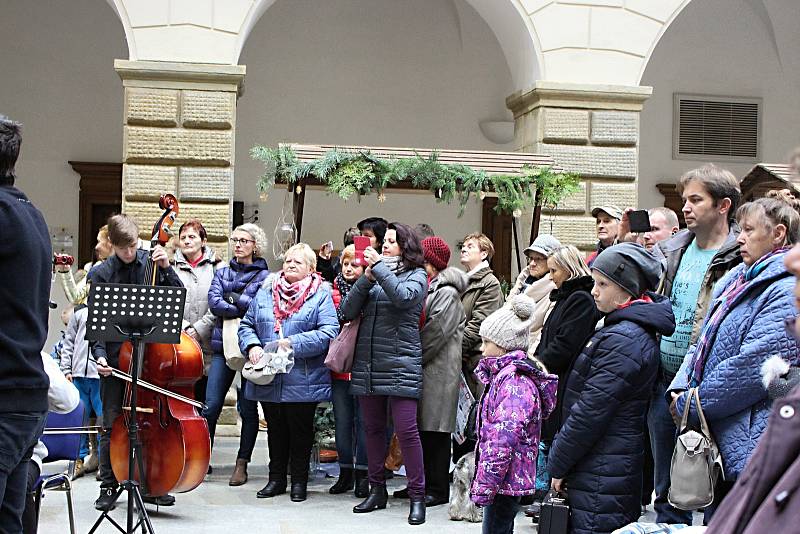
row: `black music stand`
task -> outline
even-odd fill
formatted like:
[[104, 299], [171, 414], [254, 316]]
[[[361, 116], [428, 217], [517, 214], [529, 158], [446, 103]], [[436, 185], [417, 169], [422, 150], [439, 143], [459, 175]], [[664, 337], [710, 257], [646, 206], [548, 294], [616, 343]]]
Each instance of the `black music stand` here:
[[[116, 498], [126, 491], [128, 496], [127, 513], [127, 529], [123, 529], [109, 514], [110, 510], [103, 512], [88, 533], [93, 534], [105, 518], [124, 534], [132, 534], [142, 525], [142, 532], [155, 533], [144, 505], [140, 483], [132, 479], [138, 465], [140, 476], [144, 476], [143, 459], [140, 454], [141, 445], [138, 436], [137, 409], [137, 385], [143, 362], [145, 343], [180, 343], [183, 314], [187, 289], [180, 287], [172, 287], [118, 284], [92, 284], [89, 299], [86, 339], [92, 341], [121, 342], [128, 341], [132, 343], [130, 414], [130, 422], [128, 426], [129, 453], [128, 464], [128, 480], [122, 481], [117, 491]], [[138, 513], [138, 521], [134, 524], [134, 504]]]

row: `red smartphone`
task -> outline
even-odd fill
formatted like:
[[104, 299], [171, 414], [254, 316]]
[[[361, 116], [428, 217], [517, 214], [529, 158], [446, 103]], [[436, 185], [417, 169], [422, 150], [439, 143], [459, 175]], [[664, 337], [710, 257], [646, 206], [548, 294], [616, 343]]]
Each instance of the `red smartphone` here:
[[366, 266], [366, 262], [364, 258], [364, 251], [371, 243], [370, 238], [365, 236], [354, 236], [355, 256], [355, 261], [356, 265]]

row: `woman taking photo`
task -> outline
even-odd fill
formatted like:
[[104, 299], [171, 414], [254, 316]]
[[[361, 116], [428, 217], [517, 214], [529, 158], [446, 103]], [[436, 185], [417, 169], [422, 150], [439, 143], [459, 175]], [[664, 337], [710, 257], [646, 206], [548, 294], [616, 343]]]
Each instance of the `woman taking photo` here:
[[[706, 524], [743, 470], [766, 426], [771, 402], [761, 380], [761, 366], [768, 357], [777, 355], [796, 365], [800, 348], [796, 340], [784, 329], [784, 320], [795, 314], [794, 280], [784, 265], [785, 254], [800, 238], [800, 216], [790, 205], [781, 200], [762, 198], [739, 207], [736, 215], [741, 231], [738, 238], [743, 263], [733, 269], [716, 284], [709, 310], [696, 345], [690, 349], [668, 391], [673, 417], [683, 413], [689, 388], [698, 387], [701, 407], [721, 453], [724, 470], [724, 480], [720, 478], [715, 489], [714, 503], [704, 511]], [[692, 403], [689, 419], [697, 420], [697, 413]]]
[[[223, 346], [223, 324], [225, 320], [243, 317], [260, 286], [269, 273], [266, 261], [261, 256], [266, 249], [267, 239], [262, 229], [250, 222], [237, 227], [231, 235], [230, 240], [233, 246], [233, 257], [227, 266], [217, 270], [208, 293], [209, 308], [216, 319], [212, 340], [213, 353], [206, 391], [206, 409], [202, 412], [208, 423], [212, 448], [216, 425], [223, 406], [225, 395], [233, 382], [236, 372], [227, 366]], [[258, 432], [258, 415], [256, 403], [245, 398], [239, 389], [238, 406], [242, 422], [239, 448], [235, 468], [229, 482], [230, 486], [238, 486], [247, 482], [247, 465], [251, 458]]]
[[204, 377], [195, 384], [195, 399], [204, 402], [207, 384], [207, 378], [212, 359], [211, 336], [215, 321], [214, 316], [209, 313], [208, 296], [216, 266], [220, 263], [212, 249], [207, 246], [207, 233], [199, 219], [191, 219], [180, 226], [178, 248], [175, 252], [173, 260], [174, 268], [183, 285], [187, 290], [183, 321], [183, 329], [199, 343], [203, 351]]
[[341, 305], [343, 319], [349, 321], [362, 314], [352, 372], [351, 394], [358, 395], [366, 432], [370, 495], [353, 509], [354, 513], [364, 513], [385, 508], [388, 498], [384, 475], [384, 461], [386, 457], [386, 415], [390, 407], [408, 478], [408, 490], [411, 503], [408, 523], [417, 525], [425, 522], [425, 479], [421, 445], [417, 424], [417, 404], [422, 390], [422, 355], [419, 326], [423, 303], [427, 293], [427, 275], [423, 268], [424, 258], [418, 238], [409, 226], [399, 223], [391, 223], [386, 231], [381, 256], [371, 247], [365, 248], [364, 257], [368, 266], [364, 275], [356, 283]]
[[300, 242], [286, 251], [282, 270], [269, 276], [250, 306], [239, 327], [239, 343], [242, 353], [247, 355], [252, 363], [257, 363], [272, 346], [291, 349], [295, 363], [289, 372], [276, 374], [268, 385], [258, 385], [248, 382], [244, 387], [248, 402], [261, 401], [268, 427], [269, 483], [256, 494], [260, 498], [269, 498], [285, 493], [287, 482], [287, 474], [291, 474], [291, 501], [298, 502], [306, 501], [310, 456], [314, 441], [314, 417], [317, 404], [331, 399], [330, 372], [323, 364], [329, 343], [339, 333], [339, 324], [329, 287], [316, 271], [316, 255], [309, 245]]

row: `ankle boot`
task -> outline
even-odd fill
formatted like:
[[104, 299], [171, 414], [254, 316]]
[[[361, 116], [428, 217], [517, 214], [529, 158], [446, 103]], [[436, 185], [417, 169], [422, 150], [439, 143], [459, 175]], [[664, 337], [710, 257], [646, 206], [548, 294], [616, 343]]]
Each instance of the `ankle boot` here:
[[292, 481], [291, 485], [290, 494], [290, 500], [294, 502], [304, 502], [307, 498], [307, 482], [296, 482]]
[[329, 490], [329, 494], [341, 494], [353, 489], [354, 485], [353, 474], [353, 467], [340, 467], [340, 474], [337, 481]]
[[361, 469], [355, 469], [355, 496], [359, 498], [366, 498], [369, 494], [369, 483], [367, 470]]
[[245, 459], [237, 459], [234, 470], [229, 480], [229, 486], [238, 486], [242, 485], [246, 483], [248, 479], [247, 468], [248, 461]]
[[368, 496], [365, 500], [353, 508], [353, 513], [368, 513], [380, 509], [385, 509], [388, 501], [388, 493], [385, 486], [381, 485], [382, 486], [372, 486]]
[[425, 523], [426, 515], [426, 506], [424, 501], [410, 500], [410, 509], [408, 517], [408, 523], [411, 525], [419, 525]]

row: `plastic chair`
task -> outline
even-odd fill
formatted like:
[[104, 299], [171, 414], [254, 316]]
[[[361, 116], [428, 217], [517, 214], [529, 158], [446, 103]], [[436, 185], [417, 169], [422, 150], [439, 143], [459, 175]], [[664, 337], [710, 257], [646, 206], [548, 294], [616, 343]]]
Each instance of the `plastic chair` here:
[[[43, 459], [43, 464], [59, 461], [70, 461], [67, 473], [39, 476], [35, 486], [36, 517], [38, 522], [41, 503], [45, 490], [66, 491], [67, 504], [71, 534], [75, 534], [75, 527], [71, 480], [80, 451], [81, 433], [72, 434], [45, 434], [40, 438], [47, 448], [48, 456]], [[72, 412], [66, 414], [48, 413], [45, 429], [52, 428], [70, 428], [81, 427], [84, 423], [85, 406], [82, 401]]]

